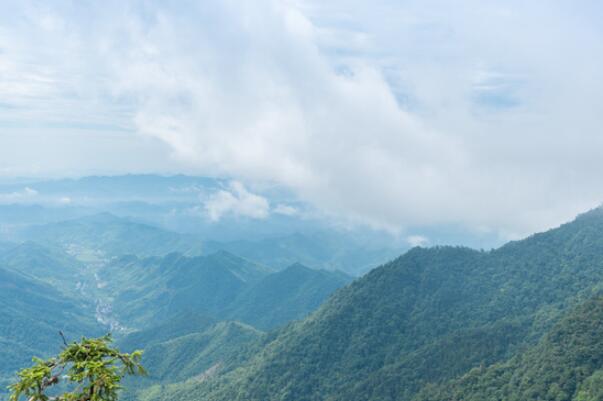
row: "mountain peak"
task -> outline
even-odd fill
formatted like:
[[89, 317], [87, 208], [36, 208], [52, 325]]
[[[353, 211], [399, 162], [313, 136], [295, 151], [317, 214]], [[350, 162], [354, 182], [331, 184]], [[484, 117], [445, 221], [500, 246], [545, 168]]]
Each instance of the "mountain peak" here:
[[284, 269], [283, 271], [301, 271], [306, 272], [317, 271], [299, 262], [295, 262]]

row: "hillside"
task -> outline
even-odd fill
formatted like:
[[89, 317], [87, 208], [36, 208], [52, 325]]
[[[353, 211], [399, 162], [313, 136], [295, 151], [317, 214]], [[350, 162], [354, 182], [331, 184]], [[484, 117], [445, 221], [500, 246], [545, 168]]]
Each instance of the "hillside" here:
[[323, 301], [329, 297], [333, 292], [347, 284], [352, 279], [343, 273], [311, 269], [300, 264], [294, 264], [282, 271], [270, 274], [240, 294], [226, 310], [226, 315], [232, 319], [248, 323], [259, 329], [267, 330], [281, 326], [290, 321], [300, 319], [317, 309]]
[[427, 389], [416, 397], [414, 401], [454, 401], [505, 400], [513, 401], [526, 400], [589, 401], [600, 400], [603, 394], [603, 297], [596, 297], [565, 314], [562, 320], [554, 326], [538, 344], [505, 362], [495, 364], [489, 367], [475, 368], [458, 380], [448, 384]]
[[213, 250], [225, 250], [279, 270], [298, 263], [314, 268], [333, 270], [339, 270], [355, 276], [363, 274], [377, 265], [397, 255], [407, 247], [381, 246], [370, 245], [352, 235], [346, 235], [342, 233], [322, 231], [309, 234], [296, 233], [289, 235], [269, 238], [261, 240], [243, 240], [228, 242], [207, 241], [204, 245], [207, 253]]
[[131, 328], [146, 328], [159, 324], [169, 318], [184, 312], [217, 316], [243, 291], [269, 273], [268, 269], [225, 252], [220, 252], [208, 256], [188, 257], [175, 253], [159, 258], [138, 258], [134, 256], [125, 256], [114, 260], [98, 271], [99, 281], [103, 287], [103, 298], [111, 304], [114, 317], [124, 325]]
[[171, 254], [161, 258], [141, 258], [126, 256], [116, 259], [99, 271], [98, 276], [104, 287], [103, 292], [112, 305], [113, 316], [127, 327], [147, 328], [162, 323], [166, 318], [184, 313], [202, 314], [222, 319], [239, 320], [260, 329], [272, 328], [303, 317], [317, 308], [332, 292], [349, 282], [348, 276], [338, 272], [320, 271], [297, 265], [280, 272], [272, 272], [268, 269], [226, 252], [220, 251], [208, 256], [188, 257], [178, 254]]
[[88, 253], [99, 252], [103, 255], [110, 256], [118, 256], [126, 254], [134, 254], [140, 256], [158, 256], [173, 252], [197, 255], [201, 253], [201, 240], [191, 235], [180, 234], [149, 225], [136, 222], [107, 213], [101, 213], [76, 219], [36, 226], [26, 228], [21, 235], [24, 239], [34, 241], [43, 244], [49, 244], [60, 247], [77, 256], [83, 256]]
[[118, 343], [120, 348], [126, 352], [131, 352], [137, 349], [145, 349], [153, 345], [179, 337], [194, 333], [202, 332], [217, 323], [217, 319], [205, 315], [192, 313], [183, 312], [173, 317], [166, 319], [166, 321], [158, 325], [131, 333], [121, 338]]
[[77, 283], [85, 278], [84, 265], [75, 258], [59, 249], [49, 247], [45, 247], [33, 242], [26, 242], [12, 247], [0, 254], [0, 266], [7, 269], [21, 272], [53, 285], [67, 292], [75, 293]]
[[151, 345], [145, 349], [145, 363], [152, 368], [148, 379], [152, 381], [168, 381], [185, 380], [201, 374], [212, 367], [219, 369], [241, 359], [243, 352], [243, 347], [248, 346], [259, 339], [263, 333], [250, 326], [237, 322], [222, 321], [205, 330], [173, 338], [169, 340]]
[[136, 349], [144, 349], [144, 362], [150, 374], [142, 380], [130, 380], [127, 385], [128, 389], [124, 395], [125, 399], [135, 399], [135, 393], [147, 394], [155, 392], [167, 384], [183, 380], [201, 378], [209, 371], [213, 374], [240, 363], [251, 355], [249, 351], [260, 344], [263, 333], [252, 327], [235, 321], [221, 321], [204, 315], [183, 313], [178, 316], [168, 319], [165, 323], [129, 334], [118, 341], [119, 348], [129, 353]]
[[[188, 378], [188, 374], [200, 374], [211, 365], [232, 366], [241, 358], [241, 347], [260, 337], [261, 332], [250, 326], [237, 322], [223, 322], [238, 317], [253, 325], [271, 327], [304, 317], [315, 309], [334, 291], [348, 282], [349, 278], [343, 273], [314, 270], [297, 265], [278, 273], [224, 251], [205, 256], [189, 257], [176, 253], [160, 257], [121, 256], [109, 259], [101, 258], [81, 261], [55, 246], [43, 246], [33, 242], [10, 246], [0, 256], [0, 334], [2, 366], [0, 370], [1, 385], [19, 367], [26, 366], [32, 355], [46, 355], [57, 350], [61, 343], [58, 331], [63, 330], [70, 338], [113, 331], [119, 340], [119, 346], [126, 350], [146, 349], [150, 372], [149, 384]], [[172, 372], [174, 364], [187, 360], [187, 365], [176, 374]]]
[[303, 321], [289, 326], [274, 335], [271, 341], [247, 363], [206, 383], [181, 385], [156, 399], [223, 400], [410, 400], [425, 384], [450, 380], [477, 366], [492, 364], [510, 357], [524, 347], [536, 343], [568, 309], [601, 290], [603, 281], [603, 210], [597, 209], [579, 217], [573, 222], [490, 252], [479, 252], [464, 248], [437, 247], [430, 249], [414, 249], [394, 261], [376, 269], [333, 295], [319, 310]]
[[69, 339], [74, 339], [84, 334], [89, 335], [98, 335], [102, 333], [101, 329], [93, 319], [93, 305], [67, 297], [49, 285], [34, 278], [15, 271], [11, 271], [0, 267], [0, 361], [0, 389], [3, 391], [16, 370], [28, 364], [33, 356], [47, 356], [59, 350], [62, 342], [58, 332], [62, 330]]

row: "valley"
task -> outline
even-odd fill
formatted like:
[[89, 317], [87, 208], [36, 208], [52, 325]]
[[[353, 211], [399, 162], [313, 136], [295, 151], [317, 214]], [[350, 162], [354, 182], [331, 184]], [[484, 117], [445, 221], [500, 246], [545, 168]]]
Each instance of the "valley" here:
[[0, 1], [0, 401], [603, 401], [603, 42], [603, 1], [439, 0], [252, 0], [162, 0], [56, 1]]
[[[128, 401], [208, 400], [419, 401], [506, 399], [596, 400], [603, 365], [600, 314], [603, 285], [603, 209], [597, 208], [555, 229], [487, 251], [457, 246], [416, 247], [356, 278], [332, 267], [332, 258], [320, 235], [294, 235], [275, 241], [221, 243], [204, 239], [195, 234], [180, 233], [105, 212], [51, 223], [27, 225], [0, 246], [0, 262], [2, 319], [0, 325], [0, 385], [11, 383], [13, 373], [32, 356], [47, 356], [61, 348], [60, 330], [69, 340], [111, 332], [118, 346], [128, 352], [143, 348], [148, 377], [126, 380], [123, 398]], [[311, 268], [299, 262], [284, 266], [286, 260], [322, 261], [322, 268]]]

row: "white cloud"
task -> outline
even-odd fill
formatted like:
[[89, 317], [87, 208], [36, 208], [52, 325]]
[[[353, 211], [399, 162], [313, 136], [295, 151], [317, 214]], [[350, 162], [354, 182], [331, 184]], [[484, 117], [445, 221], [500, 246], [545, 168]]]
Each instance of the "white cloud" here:
[[425, 246], [430, 243], [429, 239], [423, 236], [419, 235], [412, 235], [407, 237], [406, 236], [406, 240], [409, 245], [413, 247], [421, 246]]
[[[6, 160], [19, 149], [13, 163], [24, 160], [45, 172], [63, 156], [48, 160], [40, 149], [83, 149], [72, 145], [74, 138], [87, 139], [81, 131], [55, 141], [63, 125], [88, 127], [97, 135], [84, 152], [67, 152], [74, 167], [104, 160], [125, 170], [147, 166], [157, 171], [169, 168], [280, 184], [333, 216], [395, 231], [409, 225], [460, 224], [515, 235], [551, 226], [603, 201], [599, 173], [603, 166], [600, 110], [603, 106], [603, 35], [598, 19], [603, 7], [594, 2], [463, 1], [296, 1], [261, 0], [253, 3], [211, 0], [203, 2], [154, 2], [52, 3], [14, 3], [0, 18], [0, 123], [7, 125], [39, 120], [54, 124], [54, 131], [38, 126], [46, 135], [0, 138], [0, 160]], [[209, 216], [233, 213], [240, 201], [236, 189], [221, 191]], [[152, 138], [152, 144], [136, 152], [144, 138]], [[134, 154], [147, 155], [138, 164], [130, 161]], [[122, 152], [111, 152], [111, 144], [120, 144]], [[173, 151], [169, 159], [160, 143]]]
[[218, 191], [209, 196], [204, 202], [204, 207], [208, 217], [212, 221], [218, 221], [226, 215], [230, 215], [247, 217], [255, 219], [263, 219], [268, 217], [270, 208], [269, 202], [264, 197], [252, 193], [247, 190], [242, 183], [236, 181], [232, 181], [228, 189]]

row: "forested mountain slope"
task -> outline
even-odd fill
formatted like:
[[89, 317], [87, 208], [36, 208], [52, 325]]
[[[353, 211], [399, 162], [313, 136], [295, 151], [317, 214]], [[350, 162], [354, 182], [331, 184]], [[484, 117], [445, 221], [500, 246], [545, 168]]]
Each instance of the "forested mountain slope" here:
[[603, 399], [603, 297], [599, 296], [568, 312], [559, 323], [554, 326], [538, 344], [505, 362], [495, 364], [489, 367], [475, 368], [461, 378], [445, 385], [428, 388], [416, 397], [414, 401], [467, 401], [490, 400], [522, 401], [535, 400], [576, 401], [597, 401]]
[[250, 326], [235, 321], [223, 321], [211, 326], [205, 330], [173, 338], [163, 342], [153, 344], [145, 348], [145, 363], [151, 368], [148, 379], [152, 381], [172, 382], [178, 380], [185, 380], [204, 373], [208, 368], [221, 369], [223, 365], [229, 365], [234, 361], [238, 361], [244, 353], [242, 347], [256, 341], [261, 337], [262, 333]]
[[300, 323], [293, 324], [276, 333], [252, 359], [238, 368], [203, 383], [187, 384], [158, 396], [157, 399], [222, 400], [410, 400], [426, 384], [446, 381], [459, 376], [476, 366], [487, 365], [506, 359], [525, 347], [536, 343], [568, 309], [603, 290], [603, 210], [596, 209], [559, 228], [518, 241], [491, 252], [480, 252], [462, 248], [439, 247], [430, 249], [414, 249], [335, 293], [319, 310]]
[[0, 266], [7, 269], [20, 272], [34, 277], [40, 280], [51, 284], [68, 292], [76, 292], [76, 282], [84, 279], [84, 265], [78, 260], [59, 249], [49, 247], [45, 247], [33, 242], [26, 242], [21, 244], [13, 246], [0, 254]]
[[[61, 329], [71, 338], [114, 331], [124, 349], [130, 350], [142, 348], [148, 351], [148, 366], [152, 374], [149, 383], [187, 378], [187, 374], [200, 374], [210, 364], [233, 365], [242, 345], [259, 338], [261, 332], [253, 327], [274, 327], [305, 316], [314, 310], [334, 291], [347, 283], [350, 278], [343, 273], [313, 270], [299, 265], [277, 272], [223, 251], [206, 256], [189, 257], [176, 253], [161, 257], [140, 258], [135, 256], [100, 258], [95, 262], [81, 261], [54, 246], [47, 247], [31, 242], [11, 246], [0, 255], [0, 334], [2, 366], [0, 370], [0, 380], [6, 380], [8, 374], [27, 364], [32, 355], [45, 355], [57, 350], [62, 341], [58, 333]], [[189, 362], [177, 374], [165, 367], [168, 360]], [[230, 321], [238, 317], [254, 326]]]
[[225, 252], [219, 252], [208, 256], [188, 257], [175, 253], [163, 257], [145, 258], [141, 259], [134, 256], [126, 256], [113, 260], [99, 271], [98, 276], [104, 286], [104, 292], [109, 297], [115, 317], [127, 327], [140, 328], [147, 328], [160, 323], [183, 312], [187, 312], [217, 316], [243, 291], [271, 272], [268, 269]]
[[282, 271], [268, 275], [239, 295], [226, 310], [226, 315], [231, 319], [248, 323], [259, 329], [266, 330], [281, 326], [289, 321], [302, 318], [318, 308], [334, 291], [342, 287], [352, 279], [343, 273], [323, 270], [314, 270], [300, 264], [295, 264]]
[[175, 316], [170, 317], [160, 324], [146, 329], [136, 331], [121, 338], [118, 343], [121, 349], [127, 352], [131, 352], [137, 349], [145, 349], [153, 345], [179, 337], [194, 333], [202, 332], [218, 322], [217, 319], [203, 314], [186, 312], [183, 312]]
[[58, 330], [62, 330], [69, 339], [74, 339], [82, 334], [91, 335], [97, 335], [102, 333], [101, 327], [97, 325], [94, 319], [93, 306], [83, 301], [67, 297], [49, 285], [34, 278], [18, 272], [5, 269], [0, 267], [0, 362], [0, 387], [3, 391], [16, 370], [28, 364], [33, 356], [46, 356], [56, 352], [62, 343]]
[[239, 320], [261, 329], [273, 328], [293, 320], [302, 318], [315, 309], [334, 291], [349, 282], [349, 277], [340, 272], [320, 271], [297, 265], [280, 272], [275, 272], [224, 251], [220, 251], [208, 256], [188, 257], [178, 254], [171, 254], [161, 258], [141, 258], [126, 256], [116, 259], [99, 271], [99, 279], [106, 284], [104, 291], [110, 296], [116, 318], [126, 326], [143, 328], [152, 326], [185, 312], [217, 317], [221, 319]]

